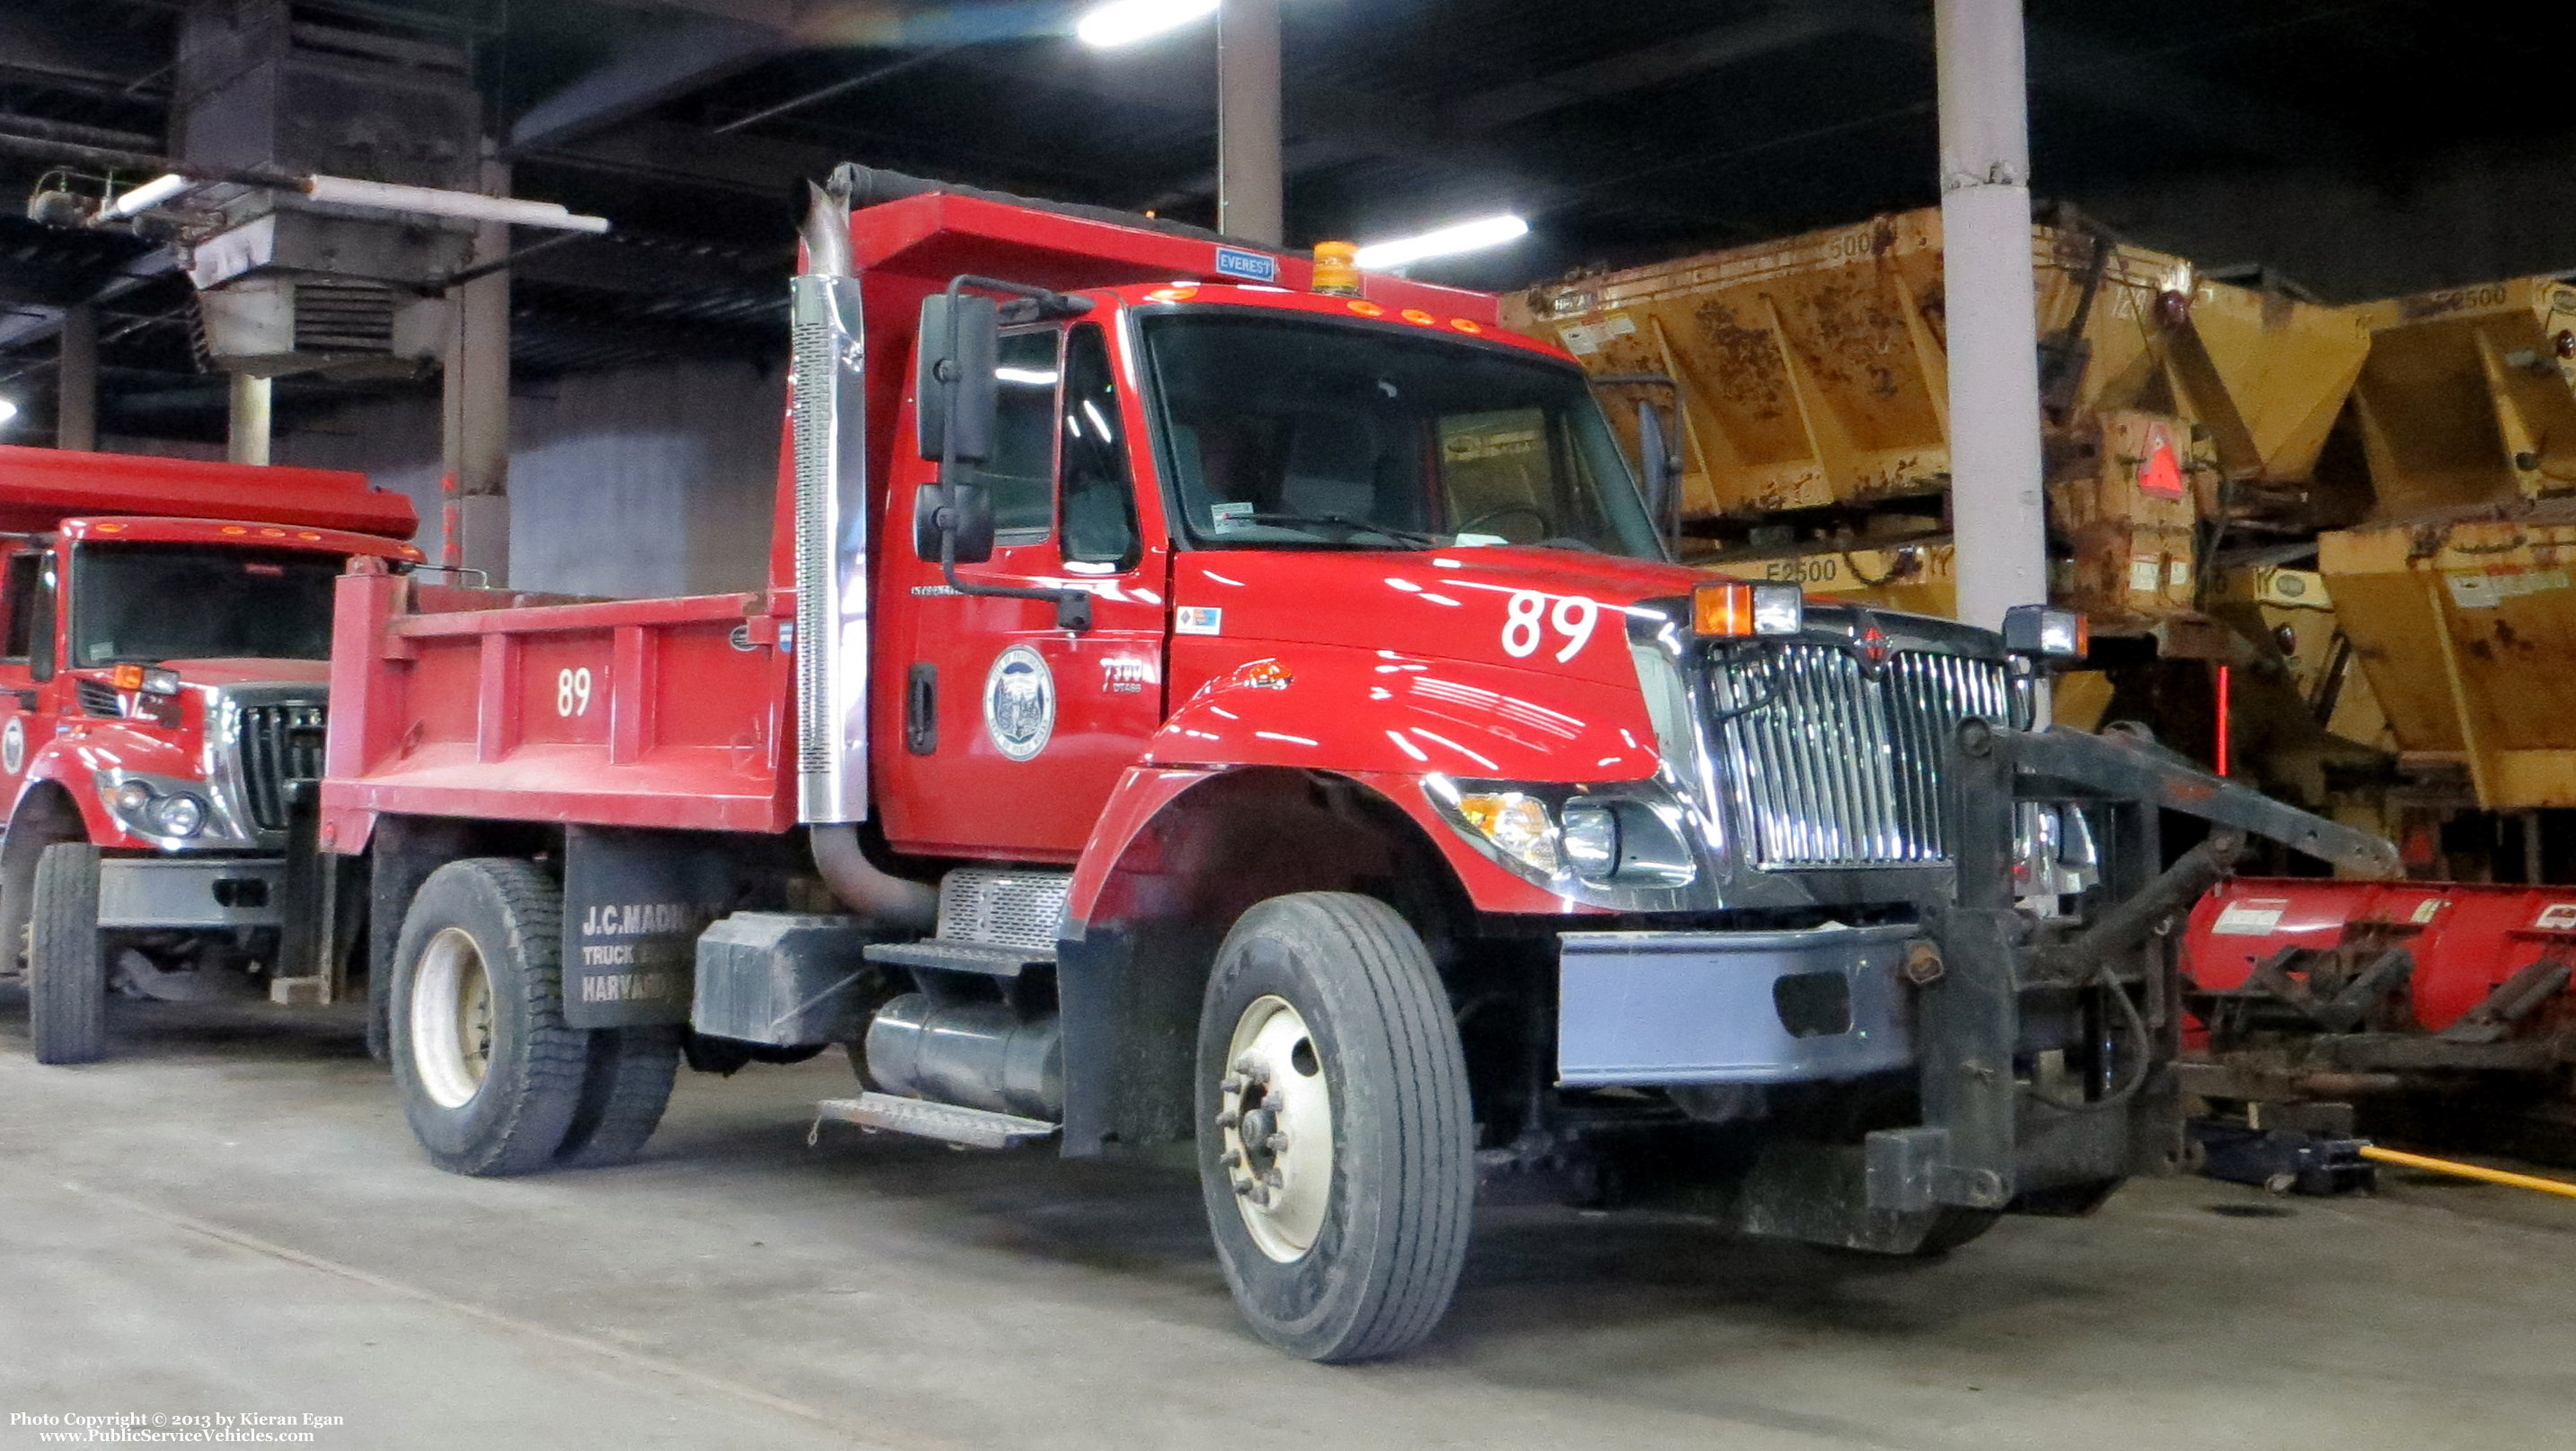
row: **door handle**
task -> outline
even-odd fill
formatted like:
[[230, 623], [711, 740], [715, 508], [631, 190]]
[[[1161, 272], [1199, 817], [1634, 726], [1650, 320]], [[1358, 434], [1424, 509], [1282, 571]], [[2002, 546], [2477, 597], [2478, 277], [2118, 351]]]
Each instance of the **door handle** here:
[[937, 666], [921, 662], [911, 667], [907, 679], [905, 703], [905, 741], [907, 750], [914, 755], [932, 755], [937, 749]]

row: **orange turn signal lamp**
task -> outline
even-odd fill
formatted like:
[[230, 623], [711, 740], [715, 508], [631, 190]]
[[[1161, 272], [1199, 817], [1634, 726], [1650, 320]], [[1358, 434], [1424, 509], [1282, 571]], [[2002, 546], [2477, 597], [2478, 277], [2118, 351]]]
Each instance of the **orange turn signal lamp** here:
[[177, 694], [181, 683], [176, 672], [162, 667], [149, 667], [135, 663], [124, 663], [113, 666], [110, 673], [111, 684], [117, 689], [155, 695], [168, 696]]
[[1804, 629], [1803, 592], [1796, 584], [1713, 582], [1697, 586], [1692, 593], [1694, 633], [1706, 637], [1731, 638], [1794, 635]]

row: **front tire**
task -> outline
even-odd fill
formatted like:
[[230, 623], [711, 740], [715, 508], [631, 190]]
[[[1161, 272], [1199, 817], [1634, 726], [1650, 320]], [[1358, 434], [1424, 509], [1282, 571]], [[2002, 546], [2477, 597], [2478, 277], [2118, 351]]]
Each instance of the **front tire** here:
[[96, 1062], [105, 1056], [106, 961], [98, 922], [99, 850], [87, 843], [58, 843], [43, 850], [32, 882], [28, 948], [28, 985], [33, 1056], [41, 1064], [62, 1065]]
[[1238, 921], [1219, 950], [1202, 1003], [1195, 1102], [1199, 1167], [1212, 1233], [1227, 1282], [1255, 1334], [1293, 1354], [1316, 1361], [1347, 1362], [1399, 1354], [1425, 1339], [1447, 1308], [1463, 1265], [1474, 1195], [1473, 1130], [1464, 1059], [1445, 990], [1418, 935], [1392, 908], [1372, 898], [1342, 893], [1298, 893], [1258, 903]]
[[561, 1002], [561, 899], [559, 889], [532, 862], [490, 857], [450, 862], [424, 881], [403, 923], [388, 1002], [393, 1066], [407, 1121], [435, 1164], [473, 1177], [516, 1175], [546, 1169], [566, 1143], [581, 1106], [590, 1053], [589, 1035], [564, 1025]]

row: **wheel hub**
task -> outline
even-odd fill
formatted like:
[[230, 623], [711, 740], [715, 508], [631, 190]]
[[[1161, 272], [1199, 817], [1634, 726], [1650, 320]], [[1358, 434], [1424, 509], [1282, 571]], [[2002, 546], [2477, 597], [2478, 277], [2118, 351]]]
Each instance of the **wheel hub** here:
[[493, 1035], [493, 1004], [489, 974], [481, 954], [470, 935], [454, 927], [443, 929], [423, 949], [409, 1005], [413, 1062], [425, 1092], [443, 1108], [461, 1108], [478, 1094], [489, 1066]]
[[1216, 1123], [1222, 1134], [1221, 1158], [1247, 1231], [1264, 1254], [1281, 1263], [1297, 1261], [1315, 1245], [1330, 1199], [1335, 1153], [1330, 1091], [1318, 1050], [1304, 1020], [1285, 999], [1267, 995], [1245, 1008], [1232, 1037]]

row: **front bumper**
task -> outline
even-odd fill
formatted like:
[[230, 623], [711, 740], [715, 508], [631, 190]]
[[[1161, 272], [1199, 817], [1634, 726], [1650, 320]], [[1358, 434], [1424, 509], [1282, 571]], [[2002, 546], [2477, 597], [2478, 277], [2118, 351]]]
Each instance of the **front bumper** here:
[[255, 928], [283, 926], [288, 867], [284, 857], [189, 856], [107, 857], [100, 861], [98, 925], [104, 929]]
[[1769, 1084], [1844, 1079], [1906, 1067], [1914, 1058], [1911, 1015], [1900, 975], [1910, 946], [1924, 940], [1920, 928], [1903, 924], [1872, 927], [1825, 926], [1797, 931], [1563, 933], [1559, 940], [1558, 1080], [1568, 1087]]

